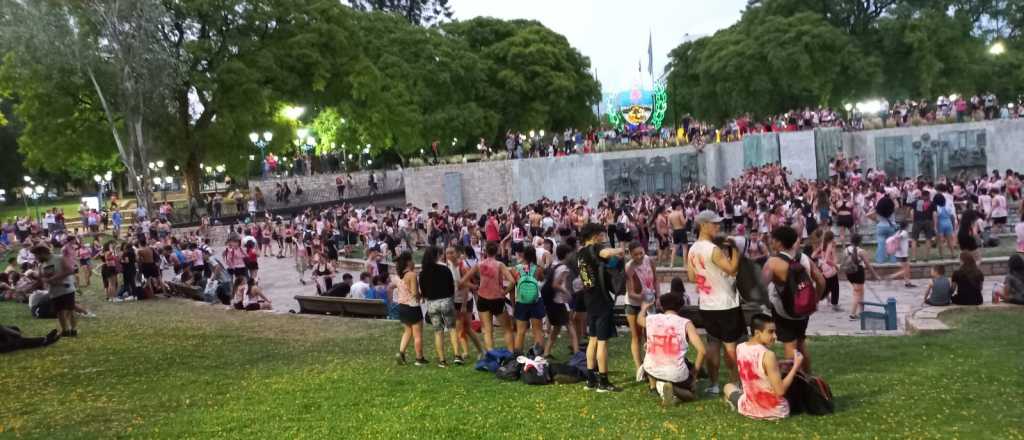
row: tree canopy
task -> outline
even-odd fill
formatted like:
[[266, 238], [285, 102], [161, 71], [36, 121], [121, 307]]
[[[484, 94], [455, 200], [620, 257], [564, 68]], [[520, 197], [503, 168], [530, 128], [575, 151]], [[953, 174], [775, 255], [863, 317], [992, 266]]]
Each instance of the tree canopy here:
[[[875, 97], [894, 99], [934, 99], [939, 95], [993, 92], [1005, 99], [1016, 98], [1024, 89], [1024, 42], [1019, 31], [1024, 21], [1024, 0], [750, 0], [739, 22], [708, 37], [680, 45], [669, 53], [667, 85], [675, 116], [687, 114], [715, 122], [747, 112], [760, 116], [817, 105], [837, 107]], [[990, 55], [989, 46], [997, 41], [1007, 46], [1006, 54]]]

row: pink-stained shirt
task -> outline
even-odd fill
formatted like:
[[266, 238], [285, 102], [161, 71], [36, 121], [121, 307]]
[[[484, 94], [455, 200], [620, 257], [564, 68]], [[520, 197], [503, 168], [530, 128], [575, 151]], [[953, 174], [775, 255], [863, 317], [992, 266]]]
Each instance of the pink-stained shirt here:
[[644, 370], [650, 375], [659, 380], [678, 383], [686, 381], [690, 375], [685, 361], [685, 357], [688, 346], [686, 336], [686, 325], [691, 321], [678, 315], [662, 314], [656, 314], [646, 317], [646, 354], [643, 364]]
[[762, 345], [747, 342], [737, 346], [737, 363], [738, 371], [742, 384], [743, 393], [738, 402], [738, 410], [740, 414], [756, 419], [773, 420], [787, 417], [790, 412], [788, 401], [784, 398], [776, 395], [764, 370], [763, 359], [768, 349]]

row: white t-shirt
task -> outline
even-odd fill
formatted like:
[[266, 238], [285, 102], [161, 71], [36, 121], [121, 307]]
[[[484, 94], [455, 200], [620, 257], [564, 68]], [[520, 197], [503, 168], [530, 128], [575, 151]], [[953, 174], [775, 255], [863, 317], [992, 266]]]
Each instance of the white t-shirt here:
[[370, 288], [369, 284], [361, 280], [354, 283], [350, 289], [349, 293], [348, 298], [355, 299], [366, 299], [366, 294]]
[[739, 294], [734, 288], [733, 277], [729, 276], [712, 261], [713, 251], [717, 248], [712, 242], [705, 240], [699, 240], [691, 247], [688, 257], [695, 271], [696, 288], [700, 310], [727, 310], [739, 307]]
[[686, 325], [691, 321], [680, 316], [662, 313], [648, 316], [646, 320], [646, 353], [643, 364], [644, 370], [651, 376], [659, 380], [677, 383], [686, 381], [689, 376], [688, 368], [685, 362], [685, 358], [688, 347], [686, 336]]
[[991, 216], [994, 218], [1004, 218], [1008, 216], [1007, 203], [1005, 196], [1001, 194], [996, 194], [992, 199], [992, 207]]

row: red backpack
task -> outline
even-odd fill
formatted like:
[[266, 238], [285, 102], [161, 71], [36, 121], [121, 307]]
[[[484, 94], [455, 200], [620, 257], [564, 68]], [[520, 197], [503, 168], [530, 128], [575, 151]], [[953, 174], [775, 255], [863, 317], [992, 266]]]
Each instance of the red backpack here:
[[789, 264], [785, 287], [779, 292], [786, 314], [794, 318], [804, 318], [814, 313], [819, 299], [809, 273], [800, 262], [801, 254], [797, 253], [795, 259], [781, 253], [777, 255]]

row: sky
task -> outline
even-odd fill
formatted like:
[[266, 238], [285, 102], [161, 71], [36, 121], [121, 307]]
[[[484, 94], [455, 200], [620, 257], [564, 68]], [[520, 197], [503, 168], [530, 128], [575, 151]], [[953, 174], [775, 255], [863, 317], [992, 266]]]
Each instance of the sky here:
[[[565, 36], [571, 45], [588, 57], [605, 93], [611, 93], [630, 89], [642, 77], [649, 84], [647, 53], [649, 34], [653, 40], [654, 66], [654, 77], [658, 78], [664, 70], [669, 51], [691, 38], [709, 35], [738, 21], [747, 0], [517, 0], [450, 0], [456, 19], [465, 20], [480, 16], [489, 16], [504, 19], [532, 19]], [[638, 61], [642, 63], [643, 75], [638, 74]]]

